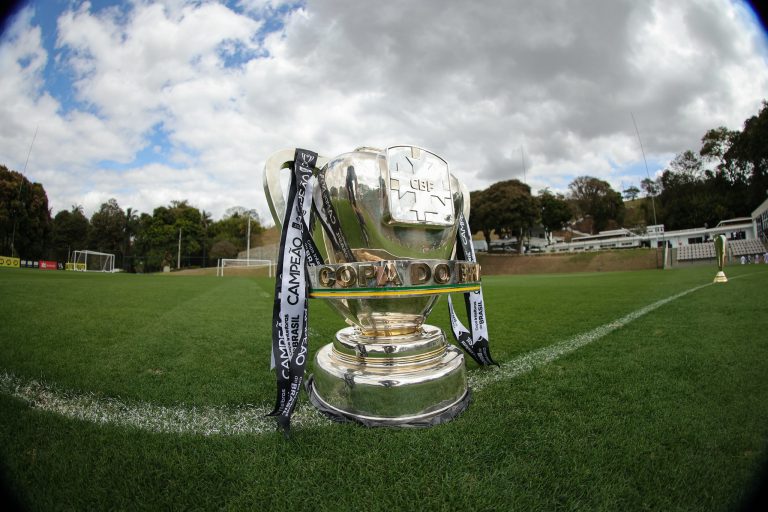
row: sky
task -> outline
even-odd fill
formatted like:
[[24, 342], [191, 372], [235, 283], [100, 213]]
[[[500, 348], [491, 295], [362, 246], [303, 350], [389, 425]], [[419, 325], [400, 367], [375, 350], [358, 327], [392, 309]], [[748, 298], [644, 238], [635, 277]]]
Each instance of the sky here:
[[233, 205], [257, 210], [263, 222], [272, 224], [262, 187], [263, 166], [270, 153], [297, 145], [331, 157], [365, 146], [416, 145], [440, 155], [470, 190], [482, 189], [497, 181], [515, 178], [526, 181], [535, 193], [544, 188], [564, 193], [575, 176], [590, 175], [607, 181], [619, 191], [659, 173], [678, 152], [700, 149], [700, 139], [709, 128], [740, 129], [768, 97], [768, 39], [748, 3], [729, 0], [597, 0], [533, 2], [529, 0], [287, 1], [278, 0], [196, 1], [108, 1], [40, 0], [27, 2], [6, 22], [0, 41], [0, 163], [45, 186], [53, 214], [80, 204], [89, 216], [110, 198], [143, 213], [182, 199], [218, 218]]

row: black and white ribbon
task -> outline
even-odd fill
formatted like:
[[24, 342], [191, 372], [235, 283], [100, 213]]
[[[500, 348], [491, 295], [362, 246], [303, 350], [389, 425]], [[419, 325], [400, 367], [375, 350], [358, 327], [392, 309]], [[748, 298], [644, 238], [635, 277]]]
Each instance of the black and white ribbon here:
[[313, 182], [312, 175], [317, 159], [317, 153], [297, 148], [294, 157], [294, 169], [288, 195], [282, 227], [280, 250], [277, 265], [272, 334], [272, 361], [276, 370], [277, 394], [275, 406], [270, 415], [277, 417], [279, 427], [287, 434], [290, 428], [290, 418], [296, 405], [303, 381], [308, 350], [308, 287], [309, 283], [307, 271], [308, 258], [315, 264], [322, 259], [313, 244], [308, 226], [311, 211]]
[[327, 185], [325, 177], [325, 171], [324, 169], [317, 173], [317, 180], [320, 191], [322, 203], [321, 207], [317, 208], [318, 217], [330, 239], [334, 250], [345, 262], [354, 262], [355, 258], [342, 230], [337, 212], [332, 202], [330, 192]]
[[[464, 350], [481, 366], [494, 365], [499, 366], [492, 359], [489, 346], [488, 333], [482, 289], [476, 291], [464, 293], [465, 304], [469, 321], [470, 331], [461, 322], [455, 312], [450, 295], [448, 299], [449, 313], [453, 335]], [[462, 213], [460, 213], [457, 233], [456, 252], [456, 259], [476, 262], [474, 250], [471, 240], [471, 232], [467, 221]]]

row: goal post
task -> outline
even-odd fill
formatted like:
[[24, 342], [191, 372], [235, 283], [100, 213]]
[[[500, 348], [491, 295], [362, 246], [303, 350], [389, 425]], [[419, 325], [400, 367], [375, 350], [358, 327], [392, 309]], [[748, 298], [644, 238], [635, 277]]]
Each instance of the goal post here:
[[269, 277], [273, 277], [273, 261], [266, 259], [233, 259], [223, 258], [218, 260], [217, 269], [217, 276], [224, 276], [226, 269], [251, 269], [266, 268]]
[[94, 272], [115, 272], [114, 263], [114, 254], [87, 250], [77, 250], [72, 253], [72, 261], [66, 266], [67, 270]]

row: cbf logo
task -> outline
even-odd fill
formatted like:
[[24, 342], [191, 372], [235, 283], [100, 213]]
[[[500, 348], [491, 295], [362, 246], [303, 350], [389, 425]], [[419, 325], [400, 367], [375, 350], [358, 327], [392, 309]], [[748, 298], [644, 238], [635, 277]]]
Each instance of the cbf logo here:
[[442, 159], [429, 151], [410, 146], [395, 146], [387, 149], [387, 156], [389, 176], [388, 189], [389, 218], [391, 223], [442, 226], [453, 226], [455, 219], [448, 164]]
[[421, 179], [413, 178], [410, 182], [411, 190], [418, 190], [423, 191], [430, 192], [435, 189], [435, 185], [434, 181], [426, 179]]

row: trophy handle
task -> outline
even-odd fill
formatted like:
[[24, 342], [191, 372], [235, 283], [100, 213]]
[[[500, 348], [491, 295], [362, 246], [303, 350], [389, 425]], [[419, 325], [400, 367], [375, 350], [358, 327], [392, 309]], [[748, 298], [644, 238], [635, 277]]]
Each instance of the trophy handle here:
[[459, 185], [460, 190], [462, 197], [462, 211], [467, 222], [469, 221], [470, 211], [470, 193], [466, 185], [462, 182], [457, 180]]
[[[293, 159], [295, 155], [296, 148], [287, 148], [276, 152], [269, 156], [266, 162], [264, 171], [263, 180], [264, 189], [267, 201], [270, 211], [277, 226], [281, 228], [286, 208], [286, 202], [281, 183], [281, 173], [285, 170], [292, 173], [293, 167]], [[328, 160], [326, 157], [318, 156], [315, 170], [324, 167]]]
[[[454, 191], [454, 204], [460, 201], [461, 207], [461, 211], [468, 223], [469, 222], [470, 206], [470, 192], [464, 183], [458, 180], [455, 176], [451, 175], [451, 184]], [[455, 260], [456, 256], [456, 243], [454, 240], [453, 249], [450, 258]], [[456, 215], [456, 219], [458, 219], [458, 212]]]

